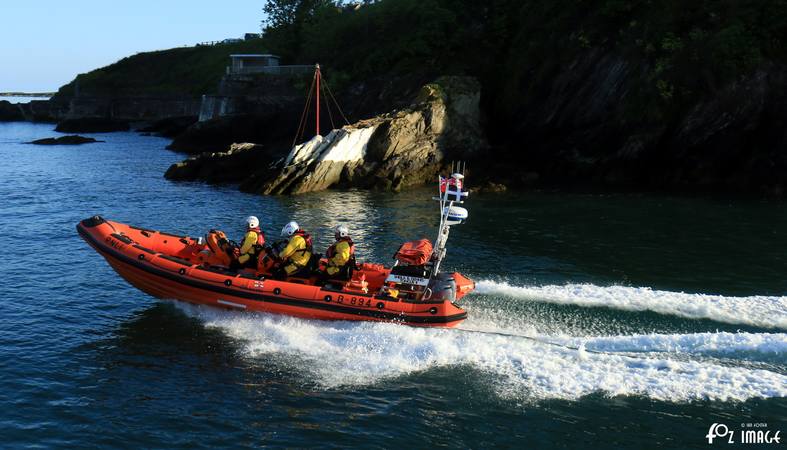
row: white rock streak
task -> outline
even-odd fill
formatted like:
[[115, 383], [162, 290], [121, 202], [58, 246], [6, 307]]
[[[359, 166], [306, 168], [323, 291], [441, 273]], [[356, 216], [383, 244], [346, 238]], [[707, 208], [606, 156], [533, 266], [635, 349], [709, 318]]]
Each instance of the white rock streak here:
[[296, 165], [308, 165], [315, 161], [344, 162], [362, 162], [365, 156], [368, 143], [376, 128], [375, 126], [363, 128], [347, 127], [333, 130], [325, 137], [318, 135], [314, 136], [311, 140], [295, 146], [291, 151], [285, 161], [285, 166]]

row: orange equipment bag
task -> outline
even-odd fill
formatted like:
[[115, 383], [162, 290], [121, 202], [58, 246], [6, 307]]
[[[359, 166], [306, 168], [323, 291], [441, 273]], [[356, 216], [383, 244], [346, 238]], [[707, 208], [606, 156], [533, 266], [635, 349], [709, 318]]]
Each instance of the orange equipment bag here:
[[427, 239], [422, 239], [415, 241], [407, 242], [401, 245], [401, 246], [394, 256], [400, 263], [411, 265], [423, 265], [428, 261], [432, 253], [433, 249], [431, 242]]
[[231, 260], [226, 250], [227, 246], [227, 242], [226, 235], [221, 231], [211, 230], [207, 235], [206, 240], [207, 244], [211, 251], [219, 260], [220, 264], [229, 265]]
[[347, 282], [344, 287], [344, 291], [349, 292], [359, 292], [368, 293], [368, 282], [366, 281], [366, 277], [364, 273], [358, 274], [357, 272], [353, 274], [352, 279]]

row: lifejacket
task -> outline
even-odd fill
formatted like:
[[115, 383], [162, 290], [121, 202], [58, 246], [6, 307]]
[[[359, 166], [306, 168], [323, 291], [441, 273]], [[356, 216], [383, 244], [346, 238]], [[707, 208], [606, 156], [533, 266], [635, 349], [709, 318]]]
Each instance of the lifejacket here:
[[298, 250], [297, 252], [305, 253], [307, 252], [312, 253], [312, 239], [310, 235], [303, 230], [299, 229], [293, 234], [296, 235], [301, 236], [304, 240], [306, 245], [305, 249]]
[[[242, 265], [248, 262], [250, 258], [261, 253], [264, 248], [264, 234], [258, 226], [254, 228], [248, 228], [243, 238], [240, 249], [242, 253], [238, 256], [238, 260]], [[243, 247], [245, 246], [247, 237], [250, 232], [256, 233], [256, 240], [247, 250], [243, 251]]]
[[[247, 231], [254, 231], [257, 235], [257, 242], [254, 247], [263, 247], [265, 243], [265, 237], [264, 232], [259, 228], [261, 227], [254, 227], [256, 228], [251, 228]], [[257, 249], [255, 248], [255, 250], [259, 250]]]
[[345, 242], [349, 243], [350, 249], [350, 261], [354, 258], [355, 247], [353, 242], [350, 237], [342, 237], [329, 247], [326, 252], [326, 256], [329, 260], [335, 256], [336, 250], [336, 245], [340, 242]]
[[[329, 247], [326, 252], [327, 262], [326, 272], [329, 276], [336, 277], [350, 278], [353, 270], [356, 269], [355, 248], [353, 241], [348, 237], [342, 237]], [[336, 264], [332, 261], [337, 252], [336, 248], [338, 244], [344, 242], [349, 245], [349, 256], [346, 262], [340, 266]]]
[[246, 236], [249, 232], [254, 232], [257, 237], [256, 241], [247, 252], [249, 255], [258, 254], [264, 246], [265, 240], [264, 234], [258, 226], [254, 228], [249, 228], [243, 238], [240, 245], [242, 247], [245, 242]]
[[[300, 228], [292, 235], [301, 237], [304, 241], [305, 245], [304, 249], [295, 250], [289, 258], [287, 267], [301, 269], [308, 266], [312, 255], [313, 255], [312, 239], [310, 235]], [[309, 260], [296, 262], [295, 260], [296, 254], [298, 259], [302, 258], [308, 255], [310, 259]], [[288, 270], [290, 273], [292, 270]]]

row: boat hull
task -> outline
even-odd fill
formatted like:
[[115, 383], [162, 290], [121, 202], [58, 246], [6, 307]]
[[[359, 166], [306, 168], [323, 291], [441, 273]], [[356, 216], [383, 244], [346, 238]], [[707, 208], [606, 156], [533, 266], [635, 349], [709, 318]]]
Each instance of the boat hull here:
[[[333, 320], [355, 320], [395, 322], [415, 326], [454, 327], [466, 318], [466, 312], [449, 301], [409, 301], [369, 293], [340, 291], [299, 282], [273, 280], [246, 274], [213, 269], [183, 256], [189, 247], [198, 245], [194, 239], [133, 227], [96, 217], [84, 220], [76, 226], [81, 237], [99, 253], [119, 275], [133, 286], [157, 298], [183, 301], [189, 303], [229, 309], [283, 314], [310, 319]], [[165, 252], [153, 250], [162, 248]]]

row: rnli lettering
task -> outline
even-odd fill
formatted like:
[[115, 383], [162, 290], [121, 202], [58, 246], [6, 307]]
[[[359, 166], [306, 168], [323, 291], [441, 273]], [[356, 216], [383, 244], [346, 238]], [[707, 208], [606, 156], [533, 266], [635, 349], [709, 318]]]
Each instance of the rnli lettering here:
[[343, 295], [338, 295], [336, 299], [336, 303], [344, 304], [345, 301], [349, 304], [353, 306], [362, 306], [371, 307], [371, 299], [367, 299], [365, 298], [352, 296], [352, 297], [347, 298]]
[[386, 282], [392, 282], [400, 284], [406, 284], [420, 286], [427, 286], [429, 283], [429, 279], [425, 278], [415, 277], [402, 275], [398, 275], [390, 274], [386, 280]]

